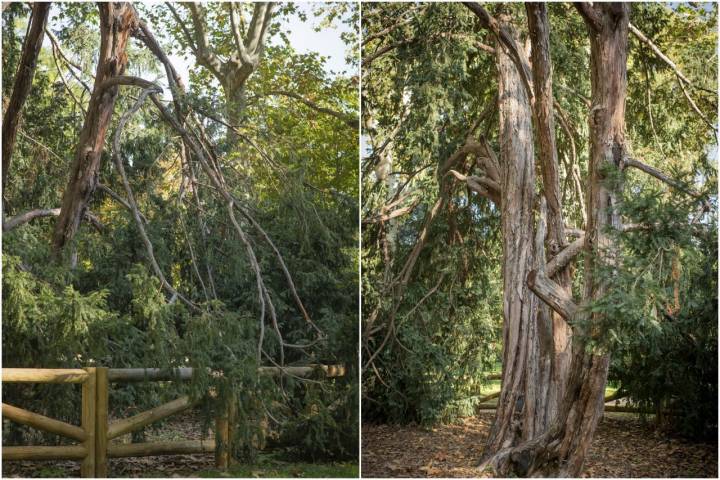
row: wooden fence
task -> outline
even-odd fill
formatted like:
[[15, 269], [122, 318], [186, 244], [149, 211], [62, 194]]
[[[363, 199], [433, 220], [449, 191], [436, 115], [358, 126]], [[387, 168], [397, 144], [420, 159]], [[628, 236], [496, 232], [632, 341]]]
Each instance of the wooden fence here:
[[[234, 406], [231, 401], [216, 419], [216, 439], [122, 444], [110, 444], [111, 440], [139, 429], [196, 405], [188, 396], [184, 396], [128, 418], [108, 423], [109, 383], [124, 383], [146, 381], [189, 381], [194, 373], [192, 368], [163, 369], [151, 368], [119, 369], [103, 367], [89, 367], [82, 369], [2, 369], [2, 382], [13, 383], [82, 383], [81, 426], [76, 426], [7, 404], [2, 403], [2, 414], [4, 418], [77, 441], [76, 445], [50, 446], [2, 446], [2, 460], [44, 460], [71, 459], [81, 461], [81, 476], [88, 478], [105, 478], [108, 472], [108, 458], [199, 453], [215, 452], [216, 467], [223, 469], [229, 468], [230, 460], [230, 444], [234, 419]], [[259, 367], [260, 375], [288, 375], [307, 377], [317, 372], [327, 377], [341, 377], [346, 373], [343, 365], [311, 365], [286, 367]]]

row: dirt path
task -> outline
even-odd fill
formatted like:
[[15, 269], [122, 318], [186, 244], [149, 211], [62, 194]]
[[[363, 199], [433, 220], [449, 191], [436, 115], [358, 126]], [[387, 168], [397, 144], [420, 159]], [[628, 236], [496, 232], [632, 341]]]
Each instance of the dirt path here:
[[[362, 425], [362, 476], [368, 478], [401, 477], [476, 477], [482, 475], [476, 467], [495, 412], [487, 412], [462, 420], [459, 424], [440, 426], [427, 430], [417, 427], [404, 427], [385, 425]], [[601, 423], [587, 459], [583, 477], [695, 477], [718, 478], [718, 444], [692, 443], [684, 440], [668, 438], [657, 434], [630, 415], [608, 413]]]

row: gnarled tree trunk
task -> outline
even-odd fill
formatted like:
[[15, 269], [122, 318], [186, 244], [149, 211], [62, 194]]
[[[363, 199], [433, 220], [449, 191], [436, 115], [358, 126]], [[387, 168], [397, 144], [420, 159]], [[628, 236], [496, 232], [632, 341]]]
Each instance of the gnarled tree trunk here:
[[[547, 257], [554, 258], [567, 246], [561, 200], [559, 172], [559, 165], [555, 137], [555, 127], [553, 107], [552, 78], [552, 65], [549, 40], [550, 30], [546, 3], [526, 3], [529, 30], [532, 49], [531, 51], [533, 86], [535, 97], [534, 109], [537, 140], [542, 177], [543, 193], [547, 206], [547, 236], [545, 243]], [[557, 407], [564, 394], [565, 385], [568, 379], [571, 356], [571, 330], [565, 319], [555, 311], [546, 313], [552, 316], [552, 337], [553, 341], [552, 368], [552, 379], [549, 387], [550, 393], [548, 419], [557, 414]], [[565, 268], [560, 268], [554, 275], [550, 275], [566, 293], [570, 296], [572, 283], [570, 272]], [[545, 266], [543, 261], [540, 268]]]
[[[552, 327], [546, 309], [540, 309], [538, 300], [525, 283], [526, 277], [544, 257], [536, 248], [534, 229], [535, 183], [534, 153], [532, 131], [532, 111], [526, 88], [516, 65], [505, 45], [498, 41], [496, 51], [499, 80], [500, 149], [501, 211], [503, 242], [503, 363], [502, 388], [495, 419], [485, 451], [486, 455], [530, 439], [546, 428], [552, 358]], [[512, 32], [510, 25], [501, 20], [504, 30]]]
[[[588, 25], [591, 43], [591, 64], [592, 104], [589, 116], [590, 138], [590, 174], [588, 198], [588, 225], [585, 237], [585, 280], [584, 303], [592, 302], [605, 294], [609, 286], [595, 275], [600, 262], [614, 262], [618, 254], [606, 232], [606, 228], [621, 228], [621, 221], [617, 206], [620, 185], [616, 179], [608, 181], [608, 172], [620, 172], [625, 154], [624, 121], [627, 80], [626, 73], [629, 8], [627, 4], [616, 3], [612, 4], [577, 4]], [[605, 386], [610, 356], [602, 352], [586, 352], [585, 345], [579, 344], [574, 349], [566, 391], [558, 413], [545, 433], [528, 442], [502, 450], [491, 459], [495, 471], [503, 475], [536, 476], [578, 476], [581, 472], [586, 454], [603, 411]], [[580, 332], [582, 337], [597, 335], [593, 328], [599, 313], [590, 314], [581, 310], [565, 308], [573, 303], [565, 298], [562, 306], [548, 292], [559, 292], [558, 298], [563, 297], [563, 290], [551, 280], [532, 274], [529, 280], [535, 293], [564, 316], [588, 315], [589, 331]]]
[[63, 196], [61, 211], [55, 226], [52, 242], [53, 250], [57, 256], [65, 245], [73, 239], [92, 195], [97, 185], [101, 156], [107, 130], [110, 123], [119, 86], [115, 85], [104, 88], [103, 84], [109, 79], [123, 74], [127, 63], [126, 46], [130, 35], [137, 26], [137, 20], [134, 9], [129, 2], [99, 3], [101, 42], [94, 86], [79, 139], [68, 183]]

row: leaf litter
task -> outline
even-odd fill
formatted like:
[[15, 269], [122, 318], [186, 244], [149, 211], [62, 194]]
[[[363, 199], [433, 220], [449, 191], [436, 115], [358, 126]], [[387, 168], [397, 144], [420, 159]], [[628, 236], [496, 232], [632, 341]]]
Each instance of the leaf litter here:
[[[431, 427], [363, 424], [362, 433], [362, 476], [368, 478], [409, 477], [489, 477], [488, 473], [479, 471], [478, 464], [493, 420], [494, 412], [482, 412], [475, 416], [464, 418], [453, 424]], [[608, 478], [663, 477], [718, 478], [718, 443], [693, 442], [687, 439], [673, 438], [657, 431], [633, 415], [607, 412], [599, 426], [586, 460], [583, 477]]]

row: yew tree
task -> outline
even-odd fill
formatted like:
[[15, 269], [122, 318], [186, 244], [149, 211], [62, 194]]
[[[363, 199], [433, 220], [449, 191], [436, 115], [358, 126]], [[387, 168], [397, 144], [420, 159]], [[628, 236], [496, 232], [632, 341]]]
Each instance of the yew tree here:
[[[639, 259], [632, 243], [666, 240], [667, 212], [656, 218], [638, 215], [638, 201], [662, 197], [677, 230], [713, 232], [716, 176], [711, 155], [717, 144], [715, 78], [691, 57], [694, 48], [710, 53], [715, 7], [689, 9], [618, 3], [538, 4], [467, 4], [461, 5], [373, 5], [364, 10], [363, 79], [363, 123], [367, 149], [364, 163], [364, 250], [369, 296], [364, 299], [363, 363], [368, 412], [382, 411], [379, 398], [392, 398], [394, 390], [407, 404], [416, 392], [404, 389], [391, 362], [404, 357], [419, 357], [405, 333], [413, 322], [429, 333], [428, 322], [458, 322], [454, 310], [480, 308], [452, 292], [482, 283], [491, 290], [487, 264], [498, 262], [502, 281], [502, 388], [482, 463], [501, 476], [579, 476], [602, 411], [612, 353], [623, 335], [632, 336], [627, 304], [638, 305], [640, 318], [655, 325], [674, 322], [671, 295], [679, 296], [681, 278], [653, 268], [659, 257]], [[673, 47], [694, 74], [643, 31], [656, 28], [659, 21], [667, 32], [694, 32], [687, 47]], [[640, 274], [653, 276], [664, 290], [644, 296], [633, 287], [625, 291], [640, 262], [647, 266]], [[675, 259], [697, 247], [697, 232], [695, 240], [671, 239], [656, 251], [672, 250]], [[432, 343], [460, 343], [460, 339], [433, 335]], [[445, 381], [421, 371], [425, 382]], [[479, 334], [478, 342], [493, 342], [492, 336]], [[682, 123], [692, 139], [677, 132]], [[427, 321], [422, 311], [441, 317]]]

